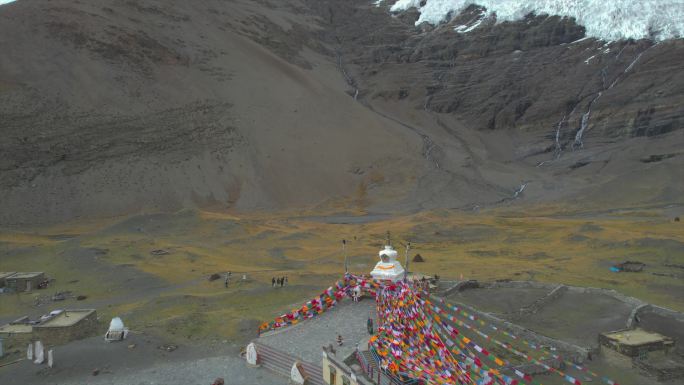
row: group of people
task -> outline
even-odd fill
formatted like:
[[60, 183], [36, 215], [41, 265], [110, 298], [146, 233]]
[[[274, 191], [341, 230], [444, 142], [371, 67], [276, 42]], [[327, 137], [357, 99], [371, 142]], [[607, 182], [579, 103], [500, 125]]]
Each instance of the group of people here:
[[[429, 291], [430, 287], [430, 283], [431, 281], [424, 276], [420, 279], [413, 279], [413, 286], [418, 289], [424, 291]], [[436, 281], [440, 278], [436, 275], [435, 274], [434, 279]]]
[[282, 287], [286, 284], [288, 283], [288, 277], [286, 276], [282, 277], [272, 277], [272, 287], [276, 287], [278, 286]]

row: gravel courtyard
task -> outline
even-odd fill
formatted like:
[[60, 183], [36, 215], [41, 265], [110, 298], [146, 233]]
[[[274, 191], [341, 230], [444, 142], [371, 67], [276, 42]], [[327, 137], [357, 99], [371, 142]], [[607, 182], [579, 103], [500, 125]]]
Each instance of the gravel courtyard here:
[[188, 362], [164, 364], [156, 367], [123, 374], [111, 375], [106, 374], [65, 383], [65, 385], [197, 385], [210, 385], [216, 377], [215, 373], [223, 377], [226, 385], [286, 385], [288, 380], [265, 369], [259, 368], [249, 368], [241, 358], [232, 357], [220, 357], [206, 358]]

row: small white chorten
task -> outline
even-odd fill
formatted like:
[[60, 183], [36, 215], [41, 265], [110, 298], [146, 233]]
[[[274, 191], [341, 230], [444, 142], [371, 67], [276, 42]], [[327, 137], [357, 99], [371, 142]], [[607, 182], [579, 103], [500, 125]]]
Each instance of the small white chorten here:
[[114, 341], [121, 341], [126, 338], [129, 331], [124, 325], [122, 321], [119, 317], [115, 317], [110, 321], [110, 326], [105, 336], [105, 340], [109, 342]]
[[397, 260], [398, 254], [396, 250], [392, 246], [388, 244], [379, 253], [380, 260], [372, 271], [371, 274], [374, 279], [379, 280], [389, 280], [395, 282], [403, 279], [405, 274], [405, 270]]

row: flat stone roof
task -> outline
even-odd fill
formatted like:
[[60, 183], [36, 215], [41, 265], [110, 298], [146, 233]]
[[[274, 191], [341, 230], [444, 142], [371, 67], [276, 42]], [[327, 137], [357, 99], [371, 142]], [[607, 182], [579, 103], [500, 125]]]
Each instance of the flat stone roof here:
[[0, 279], [3, 279], [13, 275], [17, 273], [15, 272], [0, 272]]
[[[357, 344], [368, 340], [367, 323], [368, 316], [372, 316], [374, 320], [374, 330], [377, 331], [376, 306], [374, 298], [366, 296], [357, 304], [348, 298], [343, 299], [338, 305], [318, 316], [279, 330], [263, 334], [256, 342], [275, 348], [310, 363], [320, 365], [322, 358], [322, 347], [331, 344], [337, 352], [336, 356], [343, 359], [353, 353]], [[337, 345], [336, 340], [338, 333], [342, 336], [344, 342], [342, 346]]]
[[97, 310], [91, 309], [78, 309], [76, 310], [66, 310], [54, 317], [40, 324], [35, 326], [36, 328], [49, 327], [66, 327], [71, 326], [75, 324], [88, 316]]
[[623, 345], [631, 346], [635, 346], [667, 341], [671, 339], [656, 332], [650, 332], [640, 329], [634, 329], [630, 330], [623, 330], [605, 333], [604, 334], [606, 337]]
[[19, 325], [5, 324], [7, 325], [0, 326], [0, 333], [10, 333], [14, 334], [31, 333], [32, 331], [32, 326], [30, 325]]
[[5, 278], [10, 279], [21, 279], [34, 278], [41, 275], [44, 275], [44, 272], [19, 272]]

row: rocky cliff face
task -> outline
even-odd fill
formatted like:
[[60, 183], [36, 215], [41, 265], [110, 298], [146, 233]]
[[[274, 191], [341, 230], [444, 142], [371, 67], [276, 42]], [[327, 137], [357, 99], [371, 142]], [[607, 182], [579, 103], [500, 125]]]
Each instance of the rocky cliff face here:
[[[416, 27], [417, 11], [409, 11], [390, 16], [389, 4], [377, 7], [361, 0], [345, 6], [337, 4], [319, 5], [323, 14], [327, 12], [331, 31], [327, 41], [337, 42], [342, 59], [355, 72], [359, 90], [367, 99], [408, 100], [414, 108], [459, 116], [470, 128], [480, 130], [513, 129], [543, 133], [549, 137], [549, 148], [580, 146], [586, 141], [662, 135], [684, 127], [684, 79], [680, 63], [684, 55], [684, 39], [670, 40], [657, 44], [647, 40], [606, 42], [585, 37], [585, 28], [566, 18], [529, 15], [523, 21], [498, 23], [493, 18], [483, 19], [483, 9], [473, 6], [444, 24], [434, 26], [424, 23]], [[559, 126], [559, 142], [554, 143]]]

